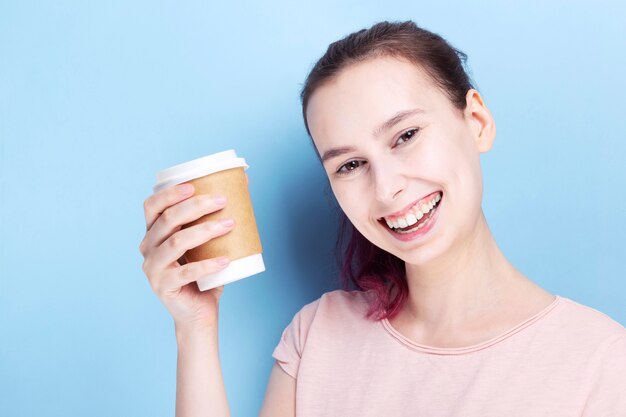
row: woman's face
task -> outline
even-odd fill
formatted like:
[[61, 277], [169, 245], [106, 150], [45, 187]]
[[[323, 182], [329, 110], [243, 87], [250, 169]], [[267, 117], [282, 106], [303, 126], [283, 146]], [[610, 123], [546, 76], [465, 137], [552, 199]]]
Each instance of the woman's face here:
[[[316, 148], [321, 156], [331, 155], [322, 162], [332, 189], [341, 208], [358, 231], [375, 245], [411, 264], [423, 264], [442, 255], [455, 246], [460, 248], [470, 240], [481, 215], [482, 181], [479, 154], [489, 150], [495, 136], [495, 125], [476, 90], [470, 90], [466, 97], [469, 104], [464, 113], [455, 109], [447, 97], [435, 86], [422, 69], [408, 62], [388, 57], [382, 57], [355, 64], [345, 69], [334, 79], [315, 90], [307, 106], [307, 120]], [[432, 227], [423, 226], [427, 232], [408, 240], [402, 240], [392, 233], [382, 218], [406, 209], [421, 199], [434, 196], [438, 192], [442, 192], [442, 198], [433, 218]], [[393, 121], [398, 112], [415, 111]], [[328, 152], [337, 148], [344, 148], [342, 152]], [[386, 128], [379, 128], [392, 119]]]

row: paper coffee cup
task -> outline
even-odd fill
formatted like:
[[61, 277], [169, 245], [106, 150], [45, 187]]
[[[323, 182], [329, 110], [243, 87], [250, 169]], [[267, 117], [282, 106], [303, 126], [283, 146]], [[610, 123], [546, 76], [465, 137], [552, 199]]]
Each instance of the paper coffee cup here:
[[195, 186], [194, 194], [225, 195], [227, 199], [226, 206], [218, 211], [203, 216], [192, 222], [182, 226], [181, 230], [204, 222], [231, 218], [235, 219], [235, 227], [228, 232], [185, 252], [184, 257], [187, 263], [226, 255], [231, 261], [227, 267], [218, 272], [208, 275], [197, 280], [198, 288], [203, 291], [223, 285], [265, 271], [262, 255], [262, 248], [244, 170], [249, 168], [244, 159], [237, 156], [233, 149], [195, 159], [160, 171], [156, 175], [157, 181], [153, 188], [154, 192], [183, 183], [189, 183]]

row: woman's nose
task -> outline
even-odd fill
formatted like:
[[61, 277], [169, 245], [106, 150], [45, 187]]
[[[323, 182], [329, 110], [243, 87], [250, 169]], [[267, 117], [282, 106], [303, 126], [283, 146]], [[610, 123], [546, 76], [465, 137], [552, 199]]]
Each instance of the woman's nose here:
[[399, 193], [405, 188], [406, 180], [405, 176], [400, 171], [400, 167], [392, 162], [390, 161], [379, 164], [379, 166], [373, 169], [375, 197], [381, 204], [388, 204], [394, 201]]

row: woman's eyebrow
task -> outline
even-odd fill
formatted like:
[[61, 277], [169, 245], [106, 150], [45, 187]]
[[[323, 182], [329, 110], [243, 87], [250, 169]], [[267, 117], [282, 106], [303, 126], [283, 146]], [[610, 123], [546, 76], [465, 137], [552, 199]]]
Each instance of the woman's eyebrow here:
[[326, 162], [328, 160], [356, 150], [356, 148], [349, 146], [342, 146], [344, 147], [339, 147], [330, 149], [325, 152], [324, 153], [321, 159], [322, 164]]
[[[404, 110], [397, 113], [378, 127], [378, 128], [373, 131], [373, 136], [376, 137], [380, 136], [383, 132], [388, 130], [408, 117], [420, 113], [425, 113], [425, 110], [418, 108], [413, 109]], [[342, 147], [333, 148], [326, 151], [321, 158], [322, 165], [328, 160], [356, 150], [354, 147], [348, 146], [344, 146]]]
[[425, 113], [425, 110], [418, 108], [413, 109], [404, 110], [397, 113], [392, 117], [381, 125], [381, 126], [376, 129], [372, 133], [374, 137], [378, 137], [382, 133], [390, 129], [397, 124], [408, 117], [420, 113]]

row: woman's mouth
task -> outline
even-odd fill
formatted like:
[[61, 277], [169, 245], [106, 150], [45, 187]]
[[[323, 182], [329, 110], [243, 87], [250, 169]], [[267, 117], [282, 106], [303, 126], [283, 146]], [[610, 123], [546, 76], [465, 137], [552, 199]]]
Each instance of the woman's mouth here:
[[417, 205], [413, 207], [403, 216], [379, 219], [378, 222], [397, 239], [404, 241], [411, 240], [424, 235], [430, 231], [435, 223], [440, 205], [444, 194], [440, 191], [435, 197], [426, 204]]

